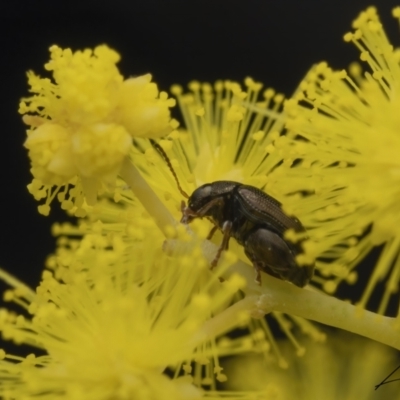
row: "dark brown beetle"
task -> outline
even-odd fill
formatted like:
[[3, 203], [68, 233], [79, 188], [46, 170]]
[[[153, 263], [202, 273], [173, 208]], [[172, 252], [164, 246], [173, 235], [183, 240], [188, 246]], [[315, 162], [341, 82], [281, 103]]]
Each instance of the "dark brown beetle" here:
[[216, 256], [212, 263], [212, 267], [216, 266], [223, 250], [228, 249], [229, 239], [233, 236], [244, 249], [245, 253], [252, 262], [256, 273], [256, 282], [261, 283], [261, 271], [283, 280], [287, 280], [300, 287], [305, 286], [313, 276], [314, 265], [298, 266], [295, 256], [303, 252], [301, 242], [293, 243], [284, 238], [285, 230], [292, 229], [297, 232], [306, 232], [299, 219], [286, 215], [282, 209], [280, 202], [255, 187], [231, 181], [217, 181], [198, 187], [189, 198], [187, 207], [182, 201], [182, 223], [187, 224], [196, 218], [210, 217], [215, 225], [207, 238], [210, 239], [218, 227], [223, 233], [223, 239]]
[[297, 265], [296, 256], [302, 253], [302, 240], [295, 243], [284, 239], [284, 234], [289, 228], [299, 233], [305, 233], [305, 229], [297, 218], [287, 215], [282, 209], [280, 202], [255, 187], [232, 181], [218, 181], [200, 186], [189, 196], [182, 190], [175, 172], [168, 157], [162, 148], [154, 140], [150, 140], [151, 144], [163, 157], [172, 173], [181, 194], [188, 199], [188, 206], [183, 200], [181, 206], [182, 214], [181, 223], [187, 224], [196, 218], [209, 217], [215, 225], [211, 230], [207, 239], [211, 239], [218, 227], [223, 233], [223, 240], [214, 259], [211, 264], [212, 268], [216, 266], [223, 250], [227, 250], [230, 238], [234, 237], [244, 248], [245, 253], [252, 262], [256, 273], [255, 281], [261, 285], [261, 271], [280, 279], [289, 281], [300, 287], [304, 287], [312, 277], [315, 265]]

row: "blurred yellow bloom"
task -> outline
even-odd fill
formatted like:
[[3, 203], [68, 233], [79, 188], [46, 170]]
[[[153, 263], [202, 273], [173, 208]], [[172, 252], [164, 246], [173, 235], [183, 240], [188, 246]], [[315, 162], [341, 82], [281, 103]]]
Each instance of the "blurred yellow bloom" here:
[[229, 378], [224, 386], [229, 390], [245, 394], [258, 393], [262, 399], [262, 392], [266, 399], [287, 400], [306, 400], [333, 399], [352, 400], [357, 398], [365, 400], [371, 399], [400, 399], [399, 382], [395, 382], [382, 386], [376, 392], [374, 388], [397, 364], [395, 351], [383, 345], [345, 333], [330, 334], [327, 344], [308, 343], [306, 353], [301, 357], [293, 357], [290, 343], [279, 343], [290, 363], [287, 369], [279, 369], [270, 357], [266, 359], [256, 355], [239, 356], [224, 365]]
[[[154, 248], [152, 240], [139, 241], [126, 250], [123, 238], [116, 234], [106, 238], [99, 234], [86, 235], [83, 243], [75, 243], [74, 251], [58, 253], [48, 264], [53, 271], [45, 271], [39, 287], [33, 291], [1, 270], [0, 277], [14, 287], [5, 293], [5, 301], [12, 301], [24, 309], [19, 315], [6, 309], [0, 309], [0, 329], [4, 339], [32, 347], [32, 354], [21, 357], [1, 351], [0, 370], [0, 397], [4, 399], [104, 399], [189, 399], [201, 397], [201, 391], [192, 384], [190, 363], [196, 359], [205, 365], [218, 357], [219, 351], [216, 345], [204, 345], [205, 340], [214, 341], [214, 337], [205, 330], [206, 322], [223, 309], [243, 283], [243, 279], [237, 276], [221, 284], [216, 275], [209, 272], [207, 264], [195, 246], [190, 257], [170, 258], [159, 248]], [[222, 369], [216, 364], [214, 372], [218, 380], [224, 380]], [[177, 373], [172, 380], [166, 372], [168, 368]], [[47, 354], [34, 356], [37, 351]], [[179, 378], [185, 370], [187, 376]], [[67, 244], [74, 247], [73, 240]], [[238, 312], [237, 322], [242, 318]]]
[[[273, 188], [286, 196], [286, 202], [295, 215], [299, 215], [314, 242], [313, 249], [305, 249], [312, 255], [318, 255], [317, 268], [326, 276], [332, 278], [323, 282], [316, 278], [328, 292], [334, 292], [340, 281], [355, 282], [357, 275], [353, 269], [374, 246], [384, 244], [384, 249], [371, 277], [369, 285], [361, 301], [363, 306], [367, 303], [377, 283], [387, 278], [386, 290], [378, 312], [383, 313], [387, 306], [390, 295], [398, 291], [400, 235], [399, 226], [400, 166], [398, 154], [400, 150], [400, 115], [398, 111], [400, 106], [400, 52], [389, 43], [374, 7], [370, 7], [352, 23], [355, 31], [344, 36], [345, 41], [352, 41], [360, 51], [360, 57], [370, 69], [364, 73], [358, 64], [353, 64], [348, 71], [333, 71], [325, 62], [313, 67], [299, 87], [294, 97], [286, 102], [288, 137], [282, 144], [282, 150], [286, 161], [271, 173], [267, 187]], [[399, 18], [400, 8], [393, 13]]]
[[32, 72], [28, 72], [28, 82], [33, 96], [21, 100], [19, 112], [24, 115], [24, 120], [30, 127], [25, 145], [28, 151], [31, 162], [31, 169], [34, 179], [28, 188], [37, 200], [46, 199], [45, 204], [38, 207], [41, 213], [47, 215], [50, 209], [49, 205], [56, 195], [61, 202], [63, 208], [70, 210], [75, 205], [78, 209], [75, 213], [79, 216], [83, 202], [94, 203], [99, 192], [113, 188], [124, 158], [128, 155], [133, 137], [153, 138], [163, 136], [172, 130], [169, 109], [176, 103], [163, 92], [159, 93], [156, 83], [151, 82], [151, 74], [124, 80], [115, 65], [119, 60], [119, 54], [105, 46], [99, 46], [94, 50], [88, 50], [73, 52], [69, 49], [63, 50], [56, 46], [50, 48], [51, 59], [45, 66], [48, 71], [52, 71], [53, 81], [47, 78], [41, 78]]

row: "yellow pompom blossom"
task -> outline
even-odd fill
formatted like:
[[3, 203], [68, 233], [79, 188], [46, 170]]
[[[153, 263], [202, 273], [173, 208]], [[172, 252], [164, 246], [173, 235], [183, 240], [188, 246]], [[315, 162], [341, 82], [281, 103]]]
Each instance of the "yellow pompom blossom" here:
[[[5, 399], [133, 399], [196, 399], [203, 396], [202, 390], [193, 383], [211, 385], [210, 380], [202, 381], [203, 369], [210, 369], [220, 381], [226, 379], [218, 363], [218, 355], [226, 350], [226, 345], [220, 350], [209, 327], [214, 318], [231, 300], [233, 295], [244, 283], [239, 275], [220, 283], [217, 275], [210, 273], [206, 262], [195, 246], [189, 257], [170, 258], [159, 248], [154, 249], [153, 240], [138, 240], [127, 249], [122, 237], [118, 234], [103, 236], [99, 227], [97, 234], [86, 235], [83, 241], [64, 240], [64, 247], [74, 251], [60, 251], [49, 262], [50, 270], [45, 271], [39, 286], [35, 292], [1, 270], [0, 277], [14, 287], [3, 295], [6, 301], [12, 301], [24, 309], [19, 315], [4, 308], [0, 310], [0, 330], [4, 339], [31, 346], [32, 350], [25, 358], [0, 351], [0, 398]], [[249, 317], [239, 310], [234, 318], [237, 324]], [[192, 376], [191, 361], [197, 361], [202, 367]], [[168, 368], [176, 373], [173, 379], [169, 377]]]
[[[313, 67], [299, 87], [294, 97], [285, 103], [288, 134], [282, 146], [285, 162], [270, 174], [267, 188], [272, 187], [286, 197], [284, 201], [293, 213], [300, 216], [313, 240], [313, 247], [305, 250], [310, 256], [320, 255], [316, 268], [331, 278], [323, 283], [318, 277], [315, 282], [320, 282], [328, 292], [333, 292], [343, 279], [352, 284], [358, 277], [353, 269], [374, 246], [384, 245], [382, 253], [371, 277], [369, 285], [360, 303], [365, 306], [378, 282], [386, 279], [386, 290], [379, 309], [379, 313], [384, 313], [391, 295], [398, 291], [400, 235], [400, 208], [398, 200], [400, 195], [400, 138], [398, 130], [400, 123], [400, 52], [389, 43], [374, 7], [370, 7], [353, 22], [354, 32], [344, 35], [345, 41], [354, 43], [360, 51], [360, 58], [367, 66], [367, 71], [363, 72], [359, 64], [352, 64], [349, 71], [334, 71], [324, 62]], [[394, 16], [400, 18], [400, 8], [394, 10]]]
[[132, 138], [139, 137], [154, 138], [162, 136], [171, 131], [169, 108], [174, 105], [174, 99], [168, 99], [166, 92], [159, 92], [156, 84], [152, 82], [150, 74], [124, 80], [116, 66], [120, 57], [116, 52], [103, 45], [91, 50], [78, 51], [74, 53], [69, 49], [62, 49], [56, 46], [50, 48], [50, 60], [44, 67], [53, 74], [53, 80], [39, 77], [32, 72], [28, 72], [28, 82], [33, 96], [21, 100], [19, 112], [24, 115], [24, 122], [30, 126], [25, 144], [30, 158], [33, 182], [27, 187], [37, 200], [45, 198], [45, 204], [38, 207], [41, 214], [48, 214], [50, 202], [57, 196], [64, 209], [70, 210], [76, 206], [75, 214], [82, 215], [82, 205], [85, 201], [90, 204], [94, 203], [99, 192], [113, 188], [122, 163], [130, 150]]
[[324, 344], [308, 343], [306, 352], [302, 358], [295, 358], [291, 356], [291, 349], [288, 343], [279, 343], [290, 362], [288, 368], [284, 370], [277, 368], [271, 359], [266, 360], [256, 355], [240, 356], [230, 360], [225, 367], [229, 378], [225, 385], [231, 392], [254, 393], [264, 393], [265, 398], [280, 400], [315, 400], [319, 399], [334, 400], [338, 399], [349, 400], [357, 399], [372, 400], [400, 399], [399, 382], [395, 382], [379, 387], [377, 391], [373, 390], [394, 368], [399, 363], [396, 359], [396, 352], [385, 346], [348, 334], [340, 333], [329, 337], [328, 342]]

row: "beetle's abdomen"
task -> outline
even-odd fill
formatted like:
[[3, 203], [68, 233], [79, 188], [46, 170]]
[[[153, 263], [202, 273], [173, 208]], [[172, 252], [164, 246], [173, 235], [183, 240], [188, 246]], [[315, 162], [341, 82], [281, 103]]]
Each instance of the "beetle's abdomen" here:
[[249, 233], [244, 244], [245, 253], [253, 263], [256, 268], [280, 279], [287, 280], [300, 287], [304, 287], [310, 280], [313, 274], [314, 266], [310, 265], [301, 266], [296, 263], [296, 255], [289, 246], [287, 242], [282, 239], [279, 235], [267, 229], [262, 228], [258, 228]]

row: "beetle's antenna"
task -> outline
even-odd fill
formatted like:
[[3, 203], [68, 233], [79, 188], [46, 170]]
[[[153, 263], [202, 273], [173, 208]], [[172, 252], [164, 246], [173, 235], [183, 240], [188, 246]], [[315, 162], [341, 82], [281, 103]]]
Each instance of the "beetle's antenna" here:
[[176, 182], [178, 188], [180, 192], [184, 197], [188, 199], [189, 197], [188, 195], [181, 187], [177, 176], [167, 155], [162, 147], [152, 139], [150, 139], [150, 141], [151, 145], [155, 148], [165, 161], [173, 176]]

